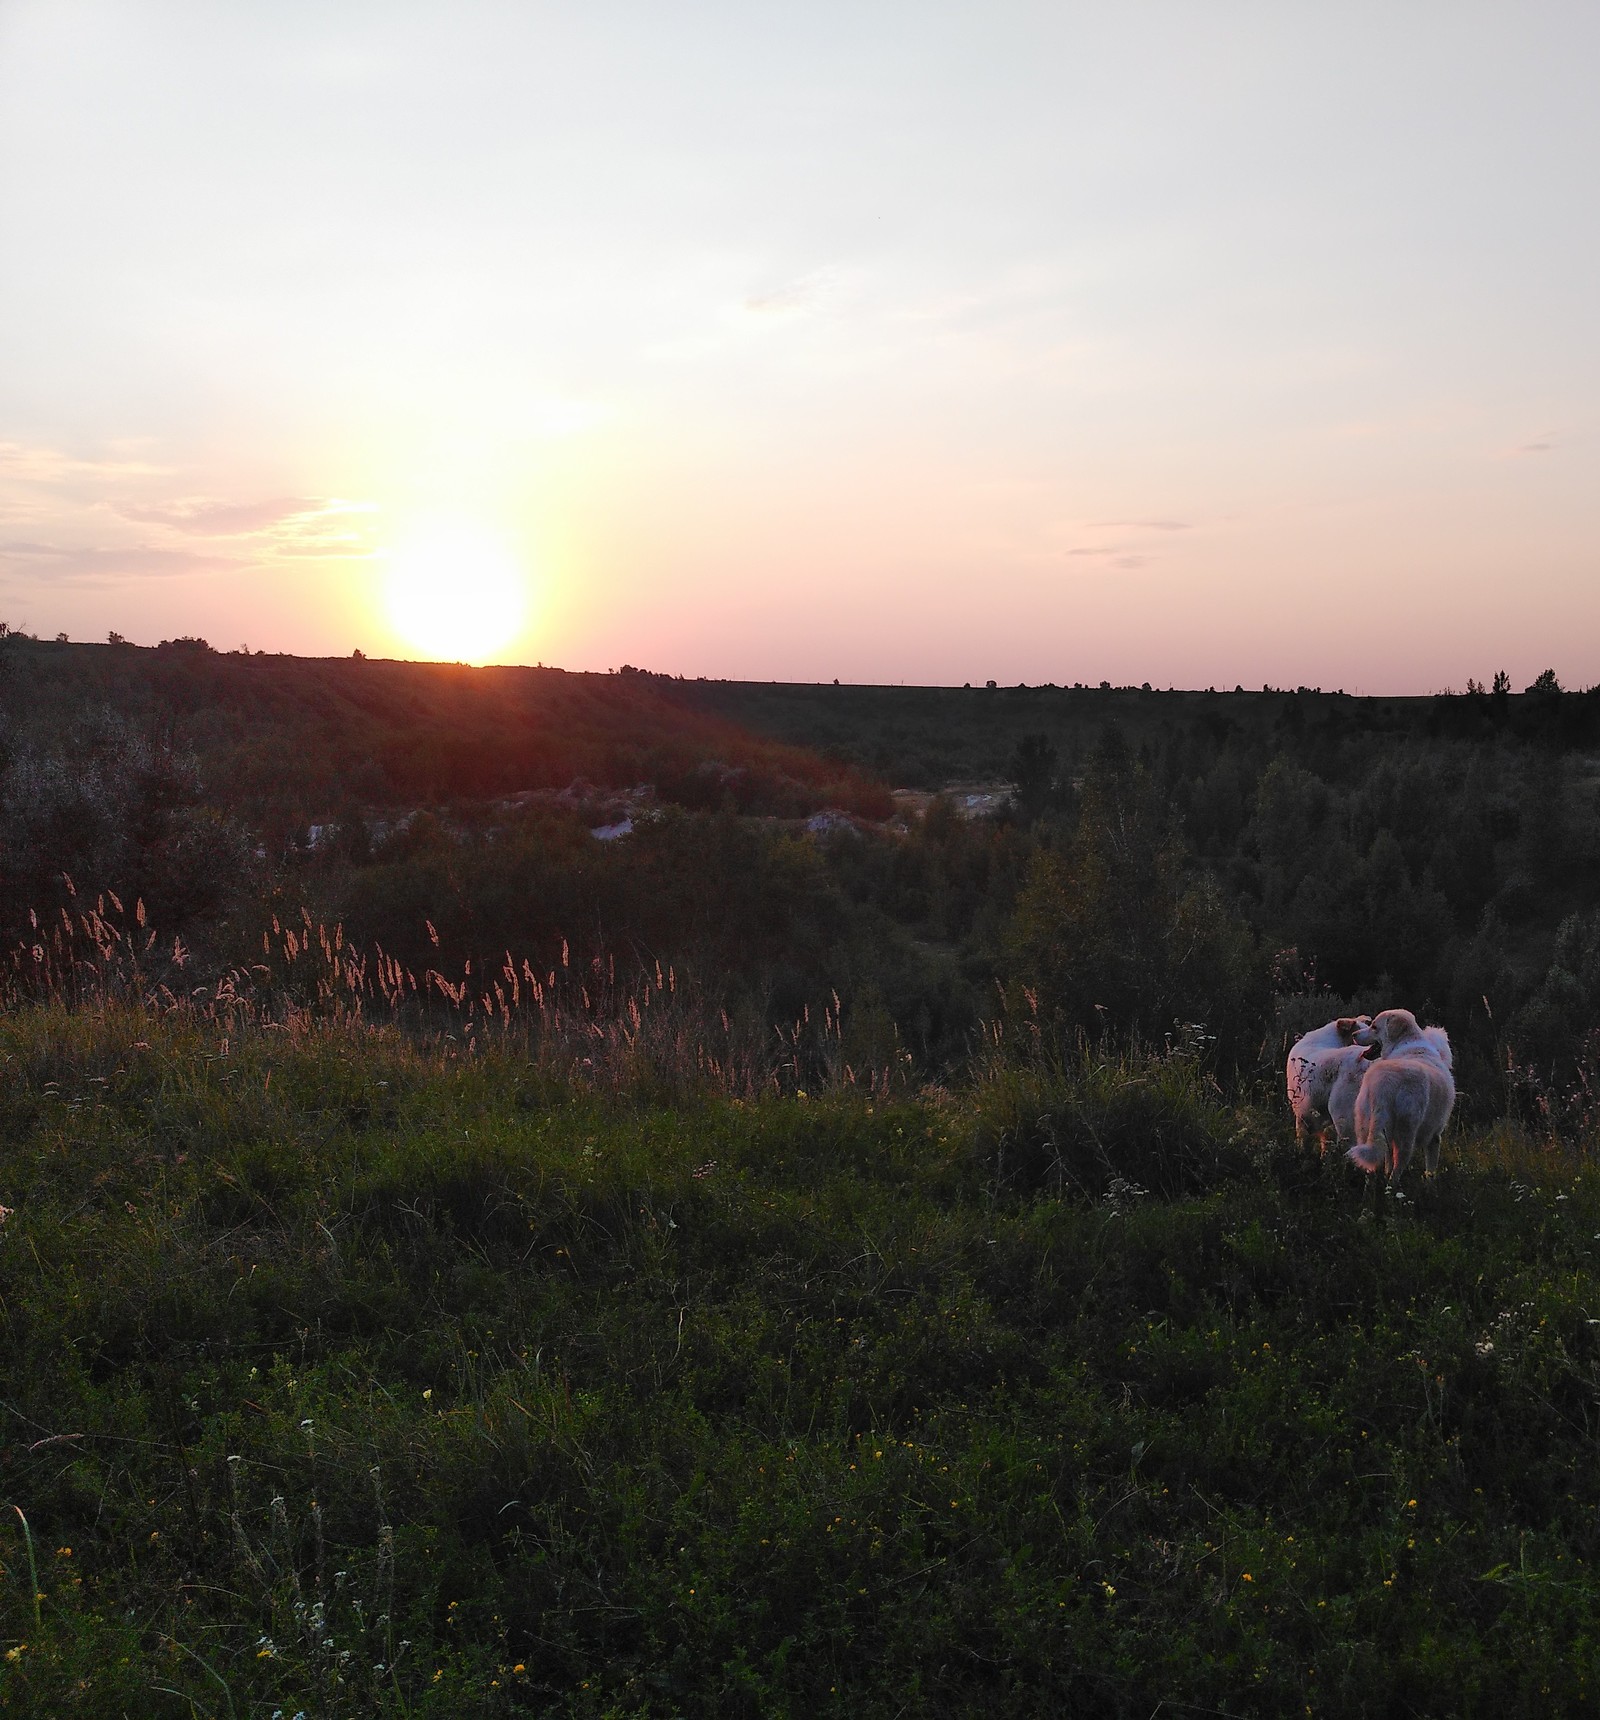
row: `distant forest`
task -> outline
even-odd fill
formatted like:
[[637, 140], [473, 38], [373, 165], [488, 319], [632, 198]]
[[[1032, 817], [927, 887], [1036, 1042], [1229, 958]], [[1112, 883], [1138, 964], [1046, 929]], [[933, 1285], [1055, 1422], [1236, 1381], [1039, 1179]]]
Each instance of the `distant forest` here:
[[[1422, 699], [1361, 698], [1313, 689], [1160, 693], [1147, 688], [798, 686], [685, 680], [627, 667], [609, 675], [214, 652], [201, 641], [92, 646], [0, 636], [0, 922], [20, 975], [40, 927], [78, 892], [114, 891], [180, 947], [192, 985], [250, 961], [268, 922], [306, 912], [410, 965], [517, 959], [674, 967], [731, 1010], [778, 1027], [838, 998], [856, 1056], [901, 1058], [922, 1077], [955, 1078], [975, 1045], [997, 1032], [1194, 1041], [1227, 1077], [1265, 1078], [1294, 1030], [1341, 1010], [1402, 1002], [1452, 1032], [1467, 1113], [1517, 1109], [1558, 1129], [1589, 1119], [1600, 1038], [1600, 690], [1562, 690], [1552, 674], [1515, 693], [1504, 679]], [[1007, 783], [1000, 811], [974, 819], [950, 786]]]

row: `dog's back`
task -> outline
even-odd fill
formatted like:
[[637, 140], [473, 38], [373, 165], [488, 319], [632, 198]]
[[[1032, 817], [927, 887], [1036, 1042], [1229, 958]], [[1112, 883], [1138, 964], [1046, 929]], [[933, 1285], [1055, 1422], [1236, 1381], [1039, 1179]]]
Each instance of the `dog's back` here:
[[1317, 1118], [1327, 1114], [1330, 1093], [1357, 1031], [1366, 1025], [1365, 1017], [1342, 1017], [1299, 1037], [1289, 1052], [1285, 1069], [1287, 1094], [1295, 1119], [1297, 1138], [1303, 1139]]
[[1393, 1184], [1399, 1184], [1419, 1142], [1425, 1144], [1429, 1174], [1436, 1168], [1439, 1138], [1453, 1109], [1455, 1094], [1452, 1076], [1435, 1055], [1386, 1056], [1367, 1066], [1355, 1102], [1354, 1123], [1357, 1143], [1346, 1156], [1368, 1172], [1387, 1169]]
[[1347, 1050], [1326, 1055], [1337, 1059], [1337, 1070], [1328, 1096], [1327, 1107], [1340, 1147], [1346, 1147], [1355, 1141], [1355, 1111], [1357, 1099], [1366, 1071], [1376, 1059], [1373, 1050], [1353, 1045]]

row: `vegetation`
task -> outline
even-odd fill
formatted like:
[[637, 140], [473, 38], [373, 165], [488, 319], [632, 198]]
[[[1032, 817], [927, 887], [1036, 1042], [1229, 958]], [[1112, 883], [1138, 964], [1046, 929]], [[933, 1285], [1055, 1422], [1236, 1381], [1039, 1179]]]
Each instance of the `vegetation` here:
[[[0, 638], [0, 935], [21, 937], [28, 913], [68, 908], [65, 880], [118, 891], [191, 951], [190, 984], [249, 961], [271, 923], [311, 914], [417, 969], [497, 966], [510, 947], [546, 972], [567, 945], [575, 960], [670, 966], [773, 1030], [836, 998], [864, 1034], [901, 1043], [933, 1080], [957, 1073], [1004, 987], [1025, 986], [1061, 1028], [1161, 1040], [1203, 1022], [1230, 1069], [1257, 1072], [1277, 1062], [1289, 1031], [1351, 1004], [1402, 1001], [1452, 1031], [1473, 1116], [1587, 1114], [1588, 1035], [1600, 1020], [1600, 819], [1591, 750], [1600, 736], [1600, 693], [1564, 692], [1548, 674], [1518, 695], [1505, 682], [1426, 700], [1362, 700], [1321, 692], [1160, 693], [1133, 689], [784, 688], [676, 680], [628, 668], [609, 676], [219, 653], [194, 640], [151, 650]], [[1002, 816], [973, 820], [945, 796], [891, 821], [887, 788], [866, 773], [939, 787], [976, 773], [1017, 785]], [[632, 822], [631, 836], [601, 844], [589, 832]]]
[[2, 1707], [22, 1715], [719, 1714], [1062, 1712], [1581, 1712], [1595, 1681], [1597, 1181], [1590, 1167], [1503, 1128], [1455, 1145], [1443, 1183], [1415, 1210], [1374, 1220], [1346, 1178], [1295, 1161], [1275, 1114], [1225, 1097], [1189, 1053], [998, 1062], [964, 1094], [871, 1095], [862, 1084], [738, 1101], [707, 1082], [565, 1078], [528, 1042], [423, 1041], [360, 1022], [114, 1007], [21, 1009], [0, 1024], [7, 1204], [0, 1253], [7, 1342]]
[[[1600, 1057], [1600, 854], [1583, 695], [1499, 689], [1402, 707], [1326, 696], [1039, 692], [1018, 723], [950, 746], [1001, 748], [1013, 804], [976, 820], [943, 794], [894, 824], [865, 764], [734, 731], [727, 687], [646, 676], [495, 678], [448, 670], [40, 643], [0, 640], [0, 911], [8, 939], [0, 991], [0, 1711], [46, 1716], [693, 1715], [1575, 1714], [1593, 1709], [1600, 1493], [1600, 1182], [1593, 1164]], [[1464, 1095], [1439, 1182], [1406, 1202], [1296, 1153], [1279, 1091], [1286, 1039], [1348, 1005], [1405, 1002], [1450, 1026]], [[419, 749], [486, 749], [479, 782], [358, 781], [362, 752], [379, 761], [403, 706]], [[547, 719], [535, 753], [493, 749], [517, 702]], [[847, 713], [895, 690], [814, 689]], [[393, 708], [349, 716], [365, 675]], [[857, 813], [806, 823], [839, 784]], [[593, 824], [627, 811], [632, 834], [597, 842]], [[738, 694], [792, 712], [809, 693]]]

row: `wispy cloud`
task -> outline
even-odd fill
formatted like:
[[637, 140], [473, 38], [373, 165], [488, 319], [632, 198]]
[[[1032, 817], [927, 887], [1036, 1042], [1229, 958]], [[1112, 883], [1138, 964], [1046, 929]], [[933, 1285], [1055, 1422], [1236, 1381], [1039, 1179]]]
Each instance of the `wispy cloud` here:
[[[0, 540], [0, 577], [31, 586], [112, 586], [127, 582], [205, 574], [238, 574], [272, 562], [366, 560], [376, 553], [372, 527], [377, 511], [375, 504], [336, 498], [280, 497], [245, 503], [202, 497], [182, 497], [168, 501], [103, 503], [87, 511], [64, 500], [46, 515], [30, 510], [31, 533]], [[103, 525], [123, 522], [143, 530], [137, 542], [107, 541], [107, 534], [82, 541], [97, 520]]]
[[1094, 544], [1080, 544], [1063, 551], [1066, 558], [1098, 561], [1107, 566], [1123, 569], [1135, 569], [1146, 565], [1162, 552], [1152, 540], [1151, 533], [1165, 536], [1198, 530], [1197, 522], [1167, 517], [1082, 522], [1077, 530], [1120, 534], [1110, 541]]
[[247, 536], [268, 529], [286, 517], [319, 507], [314, 499], [278, 498], [261, 502], [240, 504], [200, 500], [190, 500], [164, 505], [122, 504], [114, 510], [123, 517], [138, 523], [160, 525], [188, 535], [211, 537]]
[[10, 441], [0, 441], [0, 481], [9, 480], [35, 485], [57, 485], [74, 479], [93, 478], [110, 481], [148, 478], [169, 475], [170, 469], [140, 460], [122, 457], [90, 458], [70, 454], [58, 449]]
[[1090, 522], [1090, 530], [1126, 530], [1157, 531], [1167, 533], [1183, 532], [1198, 529], [1195, 522], [1169, 518], [1117, 520]]
[[300, 558], [367, 558], [377, 553], [372, 530], [378, 510], [375, 504], [330, 498], [279, 518], [265, 535], [267, 548], [276, 555]]
[[237, 558], [219, 554], [143, 545], [123, 547], [94, 545], [74, 546], [25, 541], [0, 542], [0, 574], [28, 583], [113, 585], [133, 578], [167, 577], [236, 570], [240, 564]]
[[818, 270], [765, 290], [758, 291], [745, 299], [743, 308], [749, 313], [765, 316], [795, 315], [814, 309], [825, 296], [830, 284], [830, 273], [825, 270]]
[[158, 526], [185, 536], [252, 541], [257, 553], [298, 558], [367, 556], [373, 553], [370, 526], [378, 510], [375, 504], [338, 498], [282, 497], [247, 503], [190, 498], [160, 505], [122, 504], [114, 511], [134, 523]]

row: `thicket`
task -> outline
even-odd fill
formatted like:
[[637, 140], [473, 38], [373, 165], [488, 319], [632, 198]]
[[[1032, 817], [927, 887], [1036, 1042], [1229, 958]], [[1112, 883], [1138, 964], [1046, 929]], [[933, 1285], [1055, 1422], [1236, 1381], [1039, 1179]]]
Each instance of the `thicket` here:
[[[1343, 1009], [1402, 1002], [1453, 1033], [1466, 1114], [1580, 1130], [1592, 1115], [1600, 1002], [1600, 820], [1588, 745], [1597, 699], [1552, 685], [1407, 701], [1296, 693], [1166, 695], [1128, 690], [749, 689], [629, 673], [599, 677], [366, 662], [318, 663], [215, 652], [51, 645], [13, 637], [0, 641], [0, 933], [14, 940], [70, 905], [65, 878], [145, 904], [150, 923], [184, 940], [191, 988], [257, 959], [262, 939], [303, 912], [417, 971], [498, 968], [509, 950], [547, 973], [561, 957], [630, 974], [670, 966], [754, 1030], [776, 1033], [827, 1007], [846, 1021], [857, 1061], [906, 1052], [922, 1078], [955, 1078], [1004, 1003], [1065, 1043], [1080, 1033], [1160, 1043], [1206, 1034], [1215, 1066], [1228, 1080], [1270, 1073], [1294, 1031]], [[1004, 815], [970, 822], [947, 797], [895, 828], [839, 817], [813, 832], [799, 815], [833, 793], [885, 811], [883, 787], [792, 743], [805, 722], [819, 743], [841, 722], [861, 724], [855, 750], [901, 765], [986, 761], [1017, 786]], [[617, 793], [657, 775], [626, 840], [597, 843], [590, 826], [620, 817]], [[446, 761], [438, 778], [390, 766], [414, 744]], [[782, 731], [757, 740], [726, 723], [735, 706]], [[565, 777], [579, 763], [595, 772], [590, 789]]]

